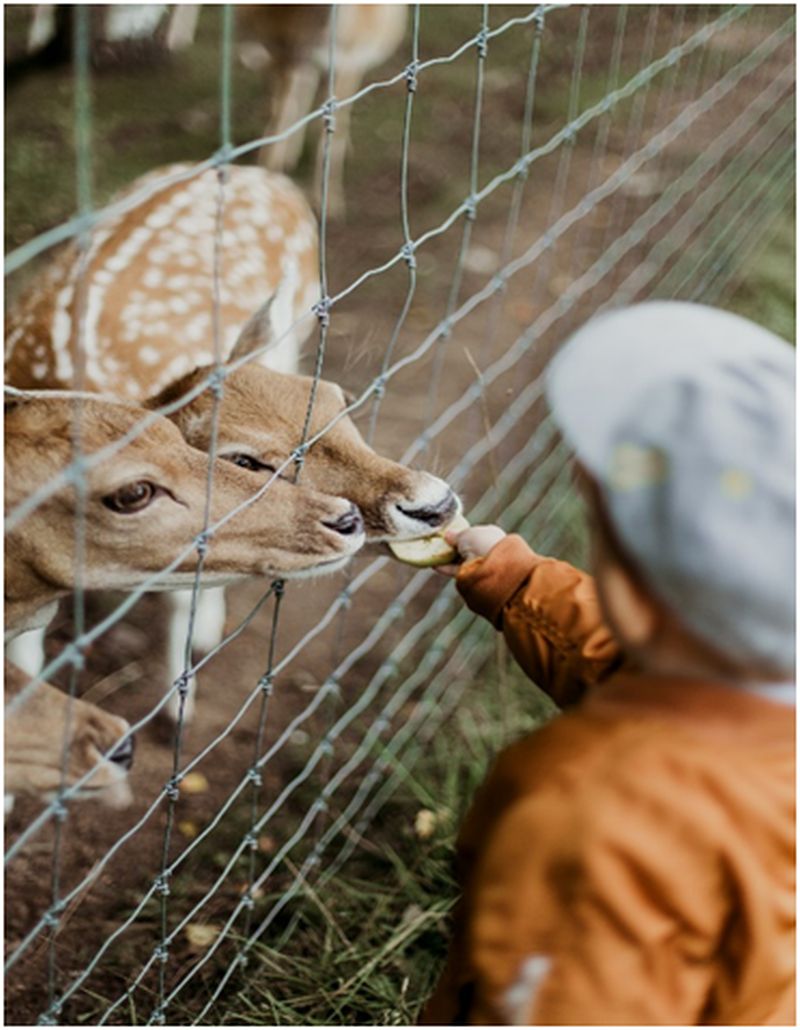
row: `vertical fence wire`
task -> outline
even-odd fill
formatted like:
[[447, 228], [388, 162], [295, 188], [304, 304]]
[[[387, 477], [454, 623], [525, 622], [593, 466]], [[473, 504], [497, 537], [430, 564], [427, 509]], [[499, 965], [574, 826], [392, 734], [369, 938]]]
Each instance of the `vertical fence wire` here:
[[458, 301], [466, 259], [477, 214], [478, 175], [479, 165], [482, 104], [485, 76], [485, 64], [488, 53], [489, 41], [488, 19], [489, 5], [483, 4], [481, 10], [481, 25], [476, 40], [476, 73], [469, 169], [469, 194], [464, 206], [464, 218], [459, 245], [436, 348], [427, 399], [425, 422], [429, 423], [432, 419], [439, 392], [443, 367], [452, 331], [451, 321]]
[[[66, 792], [70, 739], [74, 718], [74, 701], [77, 695], [79, 676], [84, 664], [83, 654], [77, 649], [69, 668], [68, 702], [59, 773], [59, 783], [54, 805], [54, 829], [52, 851], [46, 983], [46, 1008], [41, 1016], [42, 1023], [51, 1025], [57, 1023], [60, 1010], [57, 940], [65, 907], [61, 892], [63, 849], [69, 811], [64, 800]], [[73, 43], [73, 57], [75, 69], [74, 124], [75, 182], [78, 216], [85, 226], [93, 207], [92, 168], [92, 122], [89, 53], [90, 27], [88, 10], [82, 7], [77, 13]], [[85, 570], [87, 483], [82, 467], [84, 398], [79, 394], [73, 401], [70, 431], [72, 450], [78, 465], [74, 482], [75, 502], [75, 518], [72, 544], [75, 575], [73, 595], [73, 641], [80, 639], [85, 627]], [[85, 331], [86, 301], [85, 258], [88, 247], [88, 236], [84, 228], [79, 237], [80, 263], [76, 285], [77, 339], [73, 372], [76, 392], [82, 390], [85, 371]]]

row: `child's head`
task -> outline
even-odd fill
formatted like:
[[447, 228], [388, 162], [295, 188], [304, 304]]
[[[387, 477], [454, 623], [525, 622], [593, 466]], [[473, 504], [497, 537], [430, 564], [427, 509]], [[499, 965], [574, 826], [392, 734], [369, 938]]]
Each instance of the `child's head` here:
[[547, 385], [553, 413], [579, 461], [593, 519], [595, 566], [600, 594], [608, 618], [624, 647], [652, 671], [733, 680], [775, 679], [790, 675], [794, 666], [794, 354], [785, 342], [741, 318], [705, 307], [677, 302], [652, 302], [602, 316], [578, 331], [554, 362]]

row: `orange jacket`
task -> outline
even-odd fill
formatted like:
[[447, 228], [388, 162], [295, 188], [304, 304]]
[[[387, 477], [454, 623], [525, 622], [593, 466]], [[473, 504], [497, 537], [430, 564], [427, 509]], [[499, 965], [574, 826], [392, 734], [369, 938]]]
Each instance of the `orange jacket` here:
[[745, 690], [712, 683], [658, 679], [623, 669], [620, 653], [602, 619], [592, 579], [563, 562], [536, 556], [518, 536], [508, 536], [485, 558], [465, 563], [457, 584], [468, 604], [503, 631], [512, 652], [529, 675], [562, 705], [582, 699], [574, 709], [504, 751], [477, 795], [460, 834], [458, 857], [463, 890], [447, 965], [422, 1021], [435, 1024], [745, 1024], [794, 1025], [794, 709]]

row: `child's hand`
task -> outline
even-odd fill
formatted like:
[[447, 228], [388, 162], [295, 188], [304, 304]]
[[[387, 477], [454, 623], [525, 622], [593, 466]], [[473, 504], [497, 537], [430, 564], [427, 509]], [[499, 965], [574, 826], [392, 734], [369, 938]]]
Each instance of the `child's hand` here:
[[[495, 525], [473, 526], [463, 531], [447, 531], [444, 535], [446, 541], [458, 551], [462, 562], [474, 558], [486, 556], [492, 548], [507, 535], [501, 528]], [[437, 567], [435, 571], [449, 577], [454, 577], [460, 568], [456, 563]]]

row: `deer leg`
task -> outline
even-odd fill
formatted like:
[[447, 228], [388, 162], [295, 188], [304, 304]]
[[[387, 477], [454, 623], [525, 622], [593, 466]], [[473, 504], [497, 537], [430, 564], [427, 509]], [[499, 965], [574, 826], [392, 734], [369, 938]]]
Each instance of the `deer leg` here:
[[5, 649], [5, 657], [18, 666], [30, 677], [36, 676], [43, 668], [45, 653], [44, 647], [45, 633], [45, 628], [38, 628], [20, 634], [7, 642]]
[[210, 587], [202, 590], [199, 595], [196, 609], [192, 640], [192, 646], [200, 651], [208, 653], [218, 646], [223, 639], [226, 610], [224, 587]]
[[27, 38], [27, 53], [32, 54], [43, 48], [55, 34], [56, 29], [55, 20], [55, 4], [38, 4], [34, 7]]
[[[226, 612], [224, 587], [210, 587], [202, 590], [198, 593], [192, 630], [192, 650], [209, 652], [219, 645], [223, 637]], [[171, 685], [185, 670], [186, 644], [190, 624], [193, 592], [189, 590], [171, 592], [172, 614], [169, 628], [168, 665]], [[187, 724], [192, 721], [195, 709], [196, 680], [193, 676], [189, 681], [183, 713], [183, 723]], [[168, 700], [165, 710], [173, 722], [177, 722], [180, 708], [180, 695], [176, 691]]]
[[167, 48], [171, 51], [183, 49], [192, 43], [194, 39], [200, 10], [198, 4], [175, 4], [169, 19], [166, 37]]
[[[193, 592], [189, 590], [172, 591], [168, 596], [172, 610], [169, 624], [168, 639], [167, 668], [170, 688], [183, 673], [186, 666], [186, 646], [191, 618]], [[183, 711], [183, 724], [190, 723], [194, 715], [196, 686], [195, 677], [191, 677], [188, 682]], [[181, 701], [179, 693], [176, 689], [170, 696], [165, 707], [165, 712], [172, 722], [177, 723], [180, 713]]]
[[[272, 136], [282, 134], [310, 111], [318, 84], [319, 74], [315, 66], [308, 61], [294, 66], [275, 66], [269, 76], [275, 87], [270, 102], [271, 117], [264, 134]], [[283, 172], [292, 170], [297, 164], [302, 152], [305, 135], [305, 126], [283, 139], [263, 147], [260, 153], [260, 163], [269, 170]]]

